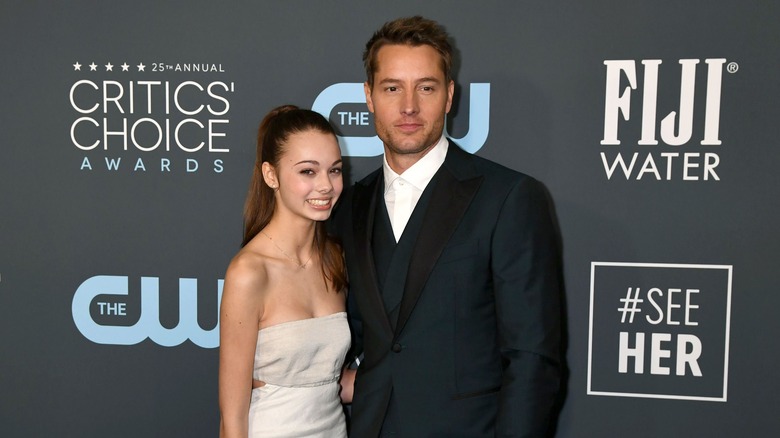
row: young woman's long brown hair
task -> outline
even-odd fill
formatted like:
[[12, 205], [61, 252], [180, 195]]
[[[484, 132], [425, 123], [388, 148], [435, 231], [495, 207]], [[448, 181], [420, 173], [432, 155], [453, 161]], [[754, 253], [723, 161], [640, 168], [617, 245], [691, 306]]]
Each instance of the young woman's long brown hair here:
[[[271, 110], [260, 124], [257, 137], [257, 155], [244, 210], [244, 230], [242, 248], [263, 229], [268, 225], [275, 211], [276, 206], [274, 190], [266, 184], [262, 174], [262, 163], [267, 162], [277, 168], [281, 157], [285, 152], [287, 141], [292, 134], [313, 130], [335, 136], [335, 131], [328, 121], [318, 113], [291, 105], [284, 105]], [[314, 247], [320, 259], [324, 278], [329, 281], [334, 290], [339, 291], [346, 287], [345, 265], [340, 246], [327, 236], [325, 222], [318, 222], [315, 226]]]

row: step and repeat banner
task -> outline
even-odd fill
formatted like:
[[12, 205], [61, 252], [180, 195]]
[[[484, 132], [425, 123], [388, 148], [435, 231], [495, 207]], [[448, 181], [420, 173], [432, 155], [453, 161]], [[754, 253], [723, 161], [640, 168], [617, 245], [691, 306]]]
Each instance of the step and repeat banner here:
[[456, 99], [445, 130], [462, 148], [538, 178], [547, 186], [558, 221], [564, 262], [567, 378], [557, 437], [735, 437], [780, 435], [778, 362], [780, 215], [779, 191], [780, 8], [769, 1], [397, 2], [109, 2], [87, 1], [51, 2], [3, 1], [0, 5], [0, 90], [0, 436], [209, 437], [217, 435], [218, 310], [225, 268], [241, 242], [243, 203], [253, 165], [257, 124], [270, 108], [289, 102], [327, 115], [338, 131], [350, 182], [378, 167], [382, 148], [364, 101], [361, 53], [365, 42], [384, 21], [419, 13], [445, 25], [458, 51]]

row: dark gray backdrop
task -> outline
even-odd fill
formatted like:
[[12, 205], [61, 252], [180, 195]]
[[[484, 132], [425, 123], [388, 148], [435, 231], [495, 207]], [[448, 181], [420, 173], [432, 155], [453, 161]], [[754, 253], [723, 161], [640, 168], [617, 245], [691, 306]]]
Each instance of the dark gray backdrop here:
[[[555, 204], [563, 248], [567, 321], [568, 392], [558, 425], [557, 437], [766, 436], [778, 433], [778, 9], [772, 2], [3, 2], [0, 4], [0, 432], [3, 436], [216, 436], [218, 421], [216, 348], [186, 338], [216, 327], [219, 280], [241, 240], [241, 211], [254, 157], [255, 126], [269, 109], [284, 102], [310, 108], [321, 92], [335, 83], [359, 84], [364, 78], [360, 57], [364, 43], [382, 22], [402, 15], [423, 14], [443, 23], [454, 38], [462, 62], [456, 68], [460, 96], [447, 131], [460, 139], [481, 115], [469, 113], [470, 83], [489, 84], [489, 135], [477, 153], [544, 181]], [[661, 120], [673, 111], [680, 113], [680, 95], [692, 91], [692, 137], [675, 146], [661, 133]], [[631, 113], [617, 115], [619, 145], [604, 145], [609, 91], [629, 88]], [[707, 59], [717, 64], [717, 145], [702, 145], [709, 78]], [[678, 334], [696, 336], [702, 377], [675, 374]], [[618, 373], [618, 332], [625, 332], [634, 348], [638, 331], [646, 335], [644, 374], [635, 373], [635, 356], [628, 358], [628, 373]], [[347, 99], [329, 115], [346, 139], [373, 136], [371, 127], [342, 123], [339, 111], [359, 118], [365, 107]], [[658, 145], [641, 145], [644, 103], [656, 98], [656, 122], [650, 126]], [[626, 68], [609, 87], [606, 61], [634, 61], [634, 90]], [[352, 181], [378, 166], [378, 158], [348, 157]], [[619, 168], [608, 179], [602, 152], [610, 165], [618, 153], [627, 161], [639, 154], [628, 180]], [[217, 134], [210, 152], [207, 145], [192, 153], [177, 147], [174, 130], [182, 122], [179, 141], [190, 150], [206, 139], [211, 121]], [[151, 149], [158, 136], [155, 126], [171, 125], [171, 150]], [[109, 134], [108, 150], [103, 150], [102, 128], [120, 132], [126, 119], [129, 145]], [[642, 301], [632, 314], [625, 286], [639, 288]], [[91, 323], [93, 331], [106, 334], [101, 344], [84, 333], [76, 322]], [[656, 93], [644, 75], [659, 60]], [[695, 72], [686, 80], [680, 60], [697, 59]], [[202, 329], [174, 330], [180, 321], [196, 318]], [[706, 153], [719, 179], [703, 180]], [[648, 290], [663, 314], [663, 323], [638, 323], [657, 315]], [[164, 347], [165, 329], [183, 336]], [[653, 333], [671, 335], [651, 350]], [[651, 363], [670, 369], [670, 375], [651, 373]], [[689, 178], [684, 180], [683, 154], [690, 154]], [[118, 170], [107, 170], [106, 160], [120, 159]], [[675, 154], [667, 181], [667, 154]], [[180, 316], [180, 286], [187, 306]], [[638, 318], [635, 324], [621, 321], [622, 314]], [[102, 141], [91, 151], [77, 148]]]

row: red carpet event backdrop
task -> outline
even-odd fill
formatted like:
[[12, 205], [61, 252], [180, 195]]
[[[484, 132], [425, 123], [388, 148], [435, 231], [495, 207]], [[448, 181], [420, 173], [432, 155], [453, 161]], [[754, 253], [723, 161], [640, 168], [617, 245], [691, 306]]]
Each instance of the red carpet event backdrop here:
[[217, 434], [218, 313], [225, 268], [241, 242], [243, 203], [253, 165], [257, 124], [269, 109], [287, 102], [325, 114], [337, 129], [350, 183], [379, 166], [382, 147], [365, 104], [361, 55], [365, 42], [382, 23], [399, 16], [420, 14], [441, 22], [453, 37], [460, 59], [455, 67], [456, 99], [445, 130], [462, 148], [542, 180], [555, 206], [564, 261], [567, 378], [557, 437], [738, 437], [778, 435], [778, 337], [780, 222], [778, 162], [780, 7], [769, 1], [715, 1], [387, 2], [32, 2], [2, 1], [0, 24], [3, 59], [0, 146], [0, 436], [156, 437], [211, 437]]

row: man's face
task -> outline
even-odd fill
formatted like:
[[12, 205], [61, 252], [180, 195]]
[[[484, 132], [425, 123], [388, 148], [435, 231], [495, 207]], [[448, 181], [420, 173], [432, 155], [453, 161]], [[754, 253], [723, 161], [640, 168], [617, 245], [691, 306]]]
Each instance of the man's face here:
[[404, 170], [423, 156], [436, 144], [443, 131], [445, 116], [450, 110], [454, 88], [453, 81], [446, 82], [444, 73], [441, 66], [441, 57], [432, 46], [385, 45], [377, 52], [377, 68], [374, 74], [373, 89], [365, 82], [364, 87], [369, 110], [374, 114], [376, 130], [378, 135], [384, 143], [386, 157], [390, 165], [397, 171], [394, 162], [407, 163], [400, 166]]

